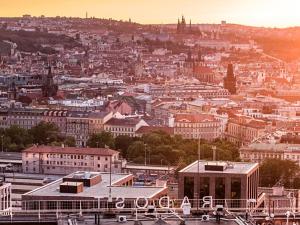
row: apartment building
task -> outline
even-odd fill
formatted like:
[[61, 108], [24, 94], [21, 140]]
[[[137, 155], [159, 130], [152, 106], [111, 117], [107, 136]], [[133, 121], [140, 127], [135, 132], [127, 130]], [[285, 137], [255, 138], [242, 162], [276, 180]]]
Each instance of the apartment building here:
[[249, 144], [253, 141], [259, 137], [263, 136], [266, 132], [270, 131], [272, 127], [272, 123], [267, 122], [263, 120], [255, 119], [251, 117], [241, 116], [236, 116], [238, 117], [231, 118], [229, 119], [225, 136], [228, 140], [239, 145]]
[[125, 162], [119, 158], [119, 152], [110, 149], [102, 148], [85, 148], [71, 147], [41, 146], [37, 146], [35, 145], [31, 147], [26, 149], [22, 153], [22, 168], [24, 173], [31, 173], [54, 174], [67, 174], [72, 173], [76, 171], [88, 171], [109, 172], [111, 167], [112, 172], [121, 172], [122, 166]]
[[85, 147], [90, 134], [98, 133], [104, 130], [104, 125], [108, 120], [112, 118], [114, 112], [99, 111], [89, 112], [77, 111], [63, 110], [29, 109], [2, 109], [0, 112], [0, 128], [8, 128], [11, 126], [15, 125], [25, 129], [30, 129], [38, 124], [43, 121], [53, 123], [58, 127], [60, 132], [64, 135], [74, 137], [76, 141], [76, 145], [81, 147]]
[[66, 134], [67, 128], [67, 119], [69, 112], [70, 111], [64, 110], [44, 110], [42, 119], [43, 121], [56, 124], [56, 125], [59, 129], [62, 134]]
[[43, 116], [44, 110], [32, 109], [1, 109], [0, 112], [0, 128], [8, 128], [11, 126], [15, 125], [25, 129], [29, 129], [35, 126], [41, 122], [42, 120], [43, 122]]
[[291, 160], [295, 162], [300, 166], [300, 144], [296, 144], [276, 143], [254, 143], [247, 146], [244, 146], [240, 148], [240, 158], [245, 161], [257, 162], [260, 163], [264, 161], [266, 159], [274, 159]]
[[104, 124], [104, 127], [105, 131], [110, 132], [111, 132], [114, 137], [116, 137], [122, 135], [126, 135], [132, 137], [136, 136], [136, 131], [140, 128], [144, 126], [149, 126], [143, 119], [135, 118], [126, 118], [124, 119], [112, 118]]
[[208, 140], [212, 140], [218, 138], [222, 135], [222, 122], [214, 117], [213, 115], [207, 114], [176, 114], [174, 117], [174, 135], [180, 135], [184, 138], [189, 139], [199, 139], [199, 138]]

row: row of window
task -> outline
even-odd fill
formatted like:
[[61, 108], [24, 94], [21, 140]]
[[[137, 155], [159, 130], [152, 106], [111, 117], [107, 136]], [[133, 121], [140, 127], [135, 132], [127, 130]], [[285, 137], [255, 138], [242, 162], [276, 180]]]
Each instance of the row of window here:
[[251, 158], [253, 156], [254, 159], [271, 158], [278, 158], [278, 159], [282, 158], [296, 160], [300, 160], [300, 155], [289, 155], [275, 154], [269, 153], [255, 154], [257, 153], [253, 154], [249, 154], [245, 153], [240, 155], [244, 156], [243, 157], [247, 158]]
[[221, 124], [217, 123], [182, 123], [176, 122], [175, 125], [175, 127], [190, 128], [204, 128], [217, 127]]
[[[101, 156], [97, 156], [89, 155], [91, 156], [86, 155], [82, 155], [66, 154], [46, 154], [46, 158], [52, 159], [50, 158], [58, 159], [56, 158], [65, 159], [82, 159], [80, 160], [95, 159], [93, 158], [100, 160], [101, 158]], [[25, 155], [26, 157], [30, 157], [29, 153], [26, 153]], [[105, 157], [105, 161], [108, 161], [109, 159], [109, 157]], [[36, 154], [34, 153], [32, 155], [34, 159], [36, 156]], [[113, 156], [113, 159], [116, 160], [116, 156]]]
[[110, 127], [106, 128], [106, 131], [121, 131], [130, 132], [134, 132], [134, 128], [120, 127]]

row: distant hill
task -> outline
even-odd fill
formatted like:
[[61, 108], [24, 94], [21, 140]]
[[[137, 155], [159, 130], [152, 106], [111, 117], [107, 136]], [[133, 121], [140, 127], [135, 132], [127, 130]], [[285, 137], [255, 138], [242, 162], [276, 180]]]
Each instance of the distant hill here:
[[52, 54], [56, 52], [54, 49], [47, 47], [42, 47], [43, 44], [60, 44], [64, 45], [65, 48], [72, 48], [80, 45], [79, 43], [75, 41], [75, 39], [68, 37], [64, 35], [59, 35], [51, 34], [44, 32], [38, 32], [16, 31], [12, 31], [1, 29], [0, 30], [0, 41], [7, 40], [16, 43], [18, 47], [17, 48], [18, 50], [26, 52], [35, 52], [39, 51], [46, 54]]

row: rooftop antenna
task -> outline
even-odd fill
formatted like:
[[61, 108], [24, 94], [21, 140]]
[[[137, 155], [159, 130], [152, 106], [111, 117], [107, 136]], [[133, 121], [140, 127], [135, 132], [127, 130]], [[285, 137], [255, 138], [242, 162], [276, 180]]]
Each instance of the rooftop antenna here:
[[213, 154], [213, 161], [216, 161], [216, 146], [212, 146]]

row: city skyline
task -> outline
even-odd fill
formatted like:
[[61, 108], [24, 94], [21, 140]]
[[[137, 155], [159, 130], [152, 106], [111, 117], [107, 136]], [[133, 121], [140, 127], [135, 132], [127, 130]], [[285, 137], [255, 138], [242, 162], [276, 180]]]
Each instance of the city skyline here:
[[89, 17], [104, 18], [111, 18], [119, 20], [128, 20], [130, 17], [132, 21], [145, 24], [163, 24], [176, 23], [178, 17], [184, 14], [187, 20], [192, 20], [192, 23], [219, 23], [223, 20], [233, 23], [256, 26], [279, 27], [288, 27], [300, 25], [300, 16], [297, 11], [300, 5], [300, 2], [296, 0], [288, 0], [284, 1], [280, 0], [247, 0], [243, 1], [235, 0], [225, 0], [227, 1], [211, 0], [209, 3], [202, 0], [188, 0], [184, 1], [180, 0], [167, 0], [162, 2], [157, 0], [152, 1], [140, 0], [80, 0], [77, 1], [69, 0], [60, 1], [56, 0], [46, 2], [41, 0], [0, 0], [1, 6], [0, 12], [2, 17], [18, 17], [24, 14], [30, 14], [34, 16], [44, 15], [49, 17], [58, 16], [85, 17], [87, 12]]

